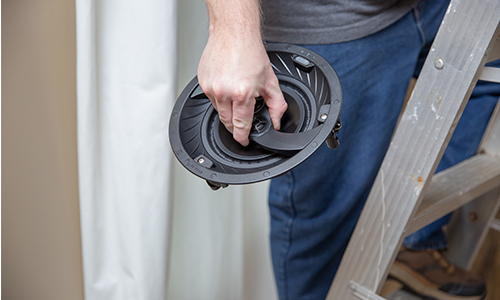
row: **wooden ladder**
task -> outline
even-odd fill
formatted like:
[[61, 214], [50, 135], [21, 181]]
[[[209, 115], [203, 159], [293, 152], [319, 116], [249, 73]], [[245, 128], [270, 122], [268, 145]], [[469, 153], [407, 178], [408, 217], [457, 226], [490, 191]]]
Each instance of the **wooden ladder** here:
[[467, 269], [473, 261], [490, 225], [500, 227], [500, 222], [493, 219], [500, 205], [500, 105], [497, 106], [485, 133], [477, 155], [453, 167], [433, 176], [439, 162], [478, 79], [500, 82], [500, 69], [485, 67], [486, 63], [500, 58], [500, 0], [452, 0], [416, 84], [393, 138], [327, 296], [328, 300], [369, 299], [385, 299], [378, 295], [405, 237], [437, 219], [457, 209], [462, 208], [455, 213], [449, 226], [449, 260]]

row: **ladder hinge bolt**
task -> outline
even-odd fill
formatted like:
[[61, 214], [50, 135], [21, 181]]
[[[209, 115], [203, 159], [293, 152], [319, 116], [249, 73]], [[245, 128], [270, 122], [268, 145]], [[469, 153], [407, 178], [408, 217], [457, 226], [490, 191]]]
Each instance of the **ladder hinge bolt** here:
[[355, 284], [351, 282], [350, 282], [348, 286], [351, 291], [352, 292], [356, 292], [357, 290], [357, 288]]
[[444, 63], [443, 59], [439, 58], [435, 60], [434, 63], [435, 68], [439, 70], [443, 69], [444, 65]]

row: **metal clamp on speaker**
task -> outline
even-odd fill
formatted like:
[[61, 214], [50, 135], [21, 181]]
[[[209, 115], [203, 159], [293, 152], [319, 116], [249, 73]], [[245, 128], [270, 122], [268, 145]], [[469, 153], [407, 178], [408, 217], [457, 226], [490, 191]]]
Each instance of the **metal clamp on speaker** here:
[[196, 77], [189, 83], [178, 98], [171, 115], [169, 131], [171, 147], [176, 157], [183, 166], [193, 174], [206, 180], [211, 188], [215, 190], [221, 187], [226, 187], [230, 184], [245, 184], [258, 182], [278, 176], [290, 170], [304, 161], [318, 149], [325, 142], [332, 149], [339, 145], [337, 134], [341, 126], [339, 118], [342, 101], [341, 87], [337, 74], [327, 61], [312, 51], [298, 46], [285, 44], [268, 44], [267, 52], [287, 104], [288, 108], [281, 120], [281, 130], [273, 130], [267, 106], [262, 98], [257, 98], [249, 144], [246, 148], [234, 140], [231, 133], [220, 123], [218, 114], [200, 87]]

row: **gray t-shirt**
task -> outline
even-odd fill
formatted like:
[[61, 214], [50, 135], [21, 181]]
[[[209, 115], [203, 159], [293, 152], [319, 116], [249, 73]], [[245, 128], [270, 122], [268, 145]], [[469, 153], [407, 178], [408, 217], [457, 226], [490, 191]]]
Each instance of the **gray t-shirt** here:
[[263, 27], [264, 39], [268, 41], [302, 44], [326, 44], [350, 41], [364, 37], [379, 31], [395, 22], [411, 10], [420, 0], [262, 0], [261, 6], [263, 13]]

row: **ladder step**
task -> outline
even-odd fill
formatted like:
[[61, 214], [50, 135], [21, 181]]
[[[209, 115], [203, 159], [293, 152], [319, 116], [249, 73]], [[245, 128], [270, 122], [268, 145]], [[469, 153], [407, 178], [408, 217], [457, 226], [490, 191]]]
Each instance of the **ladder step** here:
[[409, 222], [405, 235], [408, 235], [429, 224], [441, 217], [455, 210], [469, 202], [499, 186], [500, 186], [500, 160], [486, 155], [477, 155], [435, 175], [431, 182], [428, 190], [413, 220]]
[[380, 296], [371, 290], [351, 280], [348, 286], [348, 291], [359, 299], [364, 300], [388, 300], [385, 298]]
[[482, 80], [492, 82], [500, 83], [500, 68], [494, 67], [484, 67], [482, 71], [479, 76], [479, 80]]
[[500, 231], [500, 219], [494, 219], [491, 224], [491, 228], [495, 230]]

